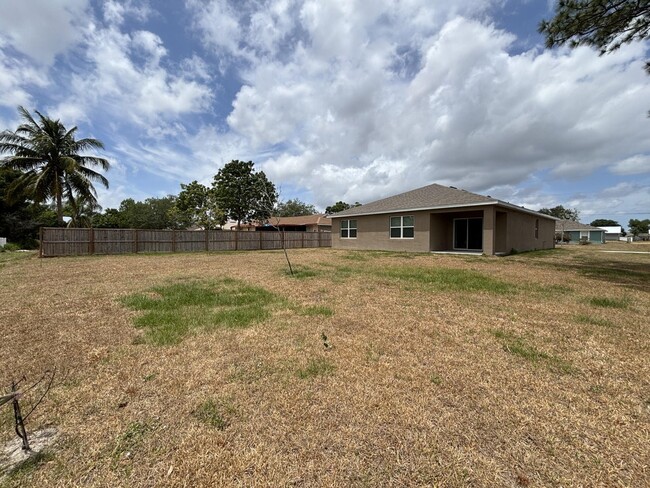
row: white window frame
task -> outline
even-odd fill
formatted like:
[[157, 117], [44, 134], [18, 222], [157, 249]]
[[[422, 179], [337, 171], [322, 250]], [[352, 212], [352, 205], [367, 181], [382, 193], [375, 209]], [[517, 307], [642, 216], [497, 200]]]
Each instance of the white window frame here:
[[[345, 219], [341, 221], [339, 233], [341, 239], [357, 239], [358, 228], [357, 219]], [[344, 231], [348, 232], [347, 233], [347, 237], [343, 235]], [[351, 231], [354, 231], [354, 236], [351, 236]], [[351, 223], [354, 223], [354, 227], [351, 226]], [[344, 223], [346, 224], [344, 228]]]
[[[389, 239], [415, 239], [415, 217], [412, 215], [405, 215], [403, 216], [389, 216]], [[413, 229], [413, 236], [407, 237], [404, 236], [404, 229]], [[412, 225], [404, 226], [404, 218], [412, 218]], [[393, 229], [400, 229], [400, 237], [393, 237], [392, 234]], [[393, 224], [393, 219], [400, 219], [399, 225], [395, 226]]]

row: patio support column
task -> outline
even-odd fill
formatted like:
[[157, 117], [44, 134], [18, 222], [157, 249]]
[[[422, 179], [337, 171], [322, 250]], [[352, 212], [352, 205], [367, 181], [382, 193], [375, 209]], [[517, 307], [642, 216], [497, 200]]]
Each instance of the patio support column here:
[[483, 253], [487, 255], [494, 255], [495, 249], [496, 212], [494, 206], [489, 206], [484, 209], [483, 214]]

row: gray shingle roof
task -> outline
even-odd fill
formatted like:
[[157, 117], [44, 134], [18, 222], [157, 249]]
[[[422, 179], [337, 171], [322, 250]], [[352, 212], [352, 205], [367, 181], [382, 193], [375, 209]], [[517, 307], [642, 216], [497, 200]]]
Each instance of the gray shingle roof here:
[[603, 229], [586, 224], [574, 221], [568, 220], [557, 220], [556, 223], [556, 232], [560, 232], [579, 231], [604, 231]]
[[[528, 212], [532, 211], [492, 198], [452, 187], [444, 186], [437, 184], [430, 185], [356, 207], [334, 214], [335, 218], [348, 216], [377, 214], [404, 211], [423, 210], [441, 208], [469, 206], [485, 204], [498, 204]], [[541, 214], [540, 216], [548, 217]]]

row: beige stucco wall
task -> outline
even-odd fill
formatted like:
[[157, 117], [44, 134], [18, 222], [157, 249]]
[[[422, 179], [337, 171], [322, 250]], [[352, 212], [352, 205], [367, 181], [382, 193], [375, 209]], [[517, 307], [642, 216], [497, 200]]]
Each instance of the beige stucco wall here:
[[[453, 218], [483, 217], [483, 253], [489, 255], [508, 252], [513, 249], [520, 251], [554, 248], [555, 222], [552, 220], [503, 207], [490, 206], [467, 209], [451, 209], [363, 216], [357, 216], [357, 239], [340, 239], [340, 224], [342, 218], [332, 218], [332, 247], [342, 249], [407, 251], [418, 252], [439, 251], [453, 251]], [[415, 237], [411, 239], [390, 239], [390, 217], [414, 215], [415, 223]], [[534, 230], [535, 219], [539, 219], [539, 237], [535, 239]]]
[[[524, 251], [544, 249], [549, 249], [554, 247], [555, 226], [555, 221], [529, 214], [513, 211], [507, 211], [507, 218], [506, 251], [508, 252], [514, 249], [518, 251]], [[535, 238], [534, 232], [535, 220], [539, 218], [539, 231], [538, 238]]]
[[[396, 251], [429, 252], [429, 234], [430, 214], [429, 210], [421, 212], [414, 212], [387, 214], [364, 216], [348, 217], [357, 221], [357, 239], [341, 239], [340, 234], [340, 223], [343, 218], [332, 218], [332, 247], [346, 249], [387, 250]], [[398, 216], [414, 216], [414, 239], [390, 239], [390, 218]]]

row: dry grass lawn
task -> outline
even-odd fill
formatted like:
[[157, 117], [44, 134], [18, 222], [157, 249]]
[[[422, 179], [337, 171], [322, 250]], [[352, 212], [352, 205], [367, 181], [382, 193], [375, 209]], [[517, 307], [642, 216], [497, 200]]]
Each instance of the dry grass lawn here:
[[[53, 425], [62, 433], [55, 450], [34, 465], [5, 477], [0, 484], [15, 486], [650, 486], [650, 254], [613, 254], [597, 252], [617, 248], [650, 251], [649, 245], [577, 246], [500, 258], [327, 250], [290, 250], [298, 275], [288, 276], [281, 252], [107, 256], [41, 259], [0, 253], [0, 386], [18, 377], [36, 378], [46, 369], [56, 367], [59, 375], [49, 396], [28, 421], [28, 430]], [[11, 409], [0, 409], [0, 441], [12, 438]], [[181, 333], [169, 316], [183, 319]]]

